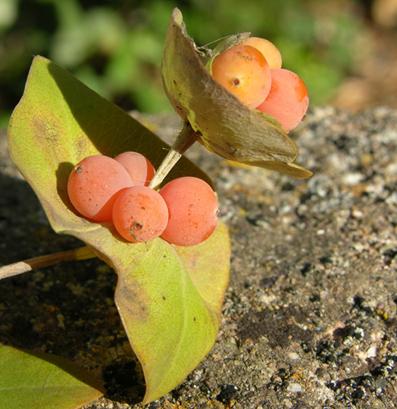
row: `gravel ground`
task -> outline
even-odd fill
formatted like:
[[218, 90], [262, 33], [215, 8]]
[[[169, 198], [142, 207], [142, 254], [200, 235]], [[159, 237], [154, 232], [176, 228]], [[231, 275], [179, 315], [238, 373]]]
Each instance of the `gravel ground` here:
[[[233, 245], [231, 282], [225, 300], [221, 330], [216, 344], [210, 354], [179, 388], [145, 408], [183, 409], [228, 408], [396, 408], [397, 397], [397, 112], [386, 108], [379, 108], [353, 116], [330, 108], [318, 108], [312, 112], [295, 136], [301, 149], [299, 161], [316, 173], [309, 181], [297, 181], [262, 170], [236, 167], [196, 146], [189, 154], [214, 179], [221, 202], [221, 217], [230, 227]], [[83, 366], [102, 372], [107, 390], [107, 396], [90, 405], [85, 409], [138, 409], [144, 386], [140, 370], [128, 343], [112, 299], [115, 282], [114, 273], [98, 259], [83, 262], [62, 264], [0, 282], [0, 342], [67, 356]], [[80, 243], [73, 238], [55, 235], [51, 230], [37, 200], [29, 187], [18, 175], [7, 157], [5, 138], [0, 138], [0, 265], [41, 254], [77, 247]], [[174, 125], [173, 119], [144, 119], [167, 139]]]

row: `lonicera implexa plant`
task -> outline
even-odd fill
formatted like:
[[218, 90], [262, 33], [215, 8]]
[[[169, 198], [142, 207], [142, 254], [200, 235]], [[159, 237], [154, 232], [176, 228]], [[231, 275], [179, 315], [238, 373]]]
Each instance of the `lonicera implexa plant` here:
[[[273, 43], [244, 34], [228, 37], [213, 48], [197, 47], [186, 31], [180, 10], [174, 9], [166, 38], [161, 70], [166, 93], [183, 122], [183, 127], [171, 148], [133, 118], [96, 94], [62, 69], [43, 57], [34, 57], [23, 96], [11, 118], [8, 135], [10, 154], [14, 162], [37, 195], [55, 232], [72, 235], [84, 242], [84, 247], [56, 255], [29, 260], [0, 268], [0, 277], [5, 278], [67, 259], [81, 260], [97, 256], [113, 268], [118, 277], [115, 299], [129, 341], [142, 367], [146, 384], [145, 403], [158, 399], [181, 383], [211, 349], [217, 335], [223, 298], [229, 277], [230, 244], [227, 228], [217, 218], [218, 200], [208, 176], [181, 155], [197, 140], [211, 151], [231, 160], [275, 170], [297, 178], [308, 178], [311, 172], [296, 164], [297, 147], [287, 134], [303, 118], [308, 102], [306, 90], [299, 77], [282, 68], [281, 56]], [[76, 408], [102, 395], [101, 381], [83, 376], [76, 377], [51, 357], [35, 355], [0, 344], [0, 406], [9, 409], [28, 407], [32, 409], [59, 408]], [[284, 116], [277, 111], [277, 104], [284, 104]], [[37, 396], [29, 392], [25, 385], [40, 391]], [[291, 84], [299, 84], [295, 93], [289, 89]], [[165, 147], [169, 151], [164, 159]]]

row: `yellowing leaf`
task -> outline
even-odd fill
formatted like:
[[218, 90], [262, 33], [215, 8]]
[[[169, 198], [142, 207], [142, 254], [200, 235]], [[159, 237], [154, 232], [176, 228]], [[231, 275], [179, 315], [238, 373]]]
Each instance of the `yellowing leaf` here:
[[[9, 145], [12, 158], [39, 198], [55, 232], [71, 234], [87, 243], [104, 260], [116, 270], [118, 278], [115, 300], [131, 344], [142, 366], [146, 382], [145, 403], [158, 398], [178, 385], [203, 358], [214, 343], [219, 323], [219, 314], [224, 292], [228, 279], [230, 249], [227, 231], [221, 224], [205, 244], [185, 249], [184, 254], [193, 254], [205, 271], [199, 270], [179, 254], [179, 249], [159, 239], [139, 244], [130, 244], [119, 239], [110, 226], [92, 223], [80, 217], [74, 212], [66, 193], [67, 178], [73, 166], [86, 156], [98, 153], [114, 156], [123, 151], [132, 150], [141, 152], [157, 165], [169, 148], [152, 133], [128, 115], [93, 92], [56, 65], [41, 57], [36, 57], [32, 65], [23, 98], [13, 113], [9, 129]], [[208, 180], [207, 176], [184, 157], [171, 174], [171, 178], [183, 175], [193, 175]], [[209, 297], [203, 297], [203, 287], [219, 288]], [[216, 253], [222, 262], [212, 256]]]
[[278, 122], [257, 110], [249, 109], [225, 89], [214, 81], [202, 62], [201, 54], [192, 39], [188, 36], [183, 20], [182, 14], [178, 9], [174, 9], [168, 29], [162, 64], [162, 74], [164, 86], [168, 96], [175, 109], [183, 119], [189, 122], [194, 131], [200, 133], [200, 141], [209, 150], [214, 152], [227, 159], [274, 170], [299, 178], [306, 178], [311, 176], [311, 172], [293, 163], [297, 155], [297, 148], [295, 144], [282, 129]]
[[199, 245], [182, 248], [173, 247], [161, 240], [155, 240], [147, 251], [144, 257], [130, 260], [123, 258], [125, 265], [117, 265], [117, 270], [125, 272], [119, 278], [116, 293], [116, 302], [120, 310], [122, 319], [128, 334], [131, 334], [131, 343], [141, 363], [147, 381], [146, 402], [159, 398], [184, 380], [186, 376], [201, 360], [209, 351], [213, 344], [218, 330], [222, 302], [228, 279], [228, 271], [230, 250], [225, 227], [221, 224], [207, 241]]

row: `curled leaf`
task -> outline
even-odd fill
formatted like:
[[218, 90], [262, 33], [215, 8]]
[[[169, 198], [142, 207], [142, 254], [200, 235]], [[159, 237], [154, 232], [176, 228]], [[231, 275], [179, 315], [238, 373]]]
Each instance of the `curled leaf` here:
[[298, 152], [295, 144], [283, 130], [277, 121], [257, 110], [250, 109], [244, 105], [235, 97], [214, 81], [203, 63], [203, 54], [196, 46], [193, 40], [187, 35], [181, 11], [177, 8], [173, 11], [167, 34], [162, 64], [162, 76], [165, 90], [176, 111], [185, 121], [189, 122], [193, 130], [200, 135], [200, 142], [209, 150], [214, 152], [227, 159], [252, 165], [267, 168], [299, 178], [306, 178], [311, 176], [311, 172], [294, 163]]
[[[118, 277], [115, 300], [129, 340], [142, 366], [146, 383], [145, 402], [157, 399], [181, 383], [209, 351], [215, 340], [219, 324], [220, 309], [228, 280], [230, 249], [227, 229], [221, 224], [208, 240], [200, 245], [181, 250], [158, 238], [147, 243], [131, 244], [119, 238], [109, 225], [92, 223], [78, 216], [71, 205], [66, 192], [68, 175], [75, 164], [87, 156], [100, 153], [112, 156], [128, 150], [141, 152], [157, 166], [168, 147], [159, 138], [131, 117], [87, 88], [68, 73], [43, 57], [36, 57], [33, 62], [23, 96], [12, 116], [9, 128], [9, 145], [11, 157], [36, 193], [54, 230], [59, 233], [71, 234], [85, 242], [106, 262], [116, 270]], [[208, 180], [206, 175], [184, 157], [170, 175], [193, 175]], [[206, 291], [207, 286], [215, 291]]]

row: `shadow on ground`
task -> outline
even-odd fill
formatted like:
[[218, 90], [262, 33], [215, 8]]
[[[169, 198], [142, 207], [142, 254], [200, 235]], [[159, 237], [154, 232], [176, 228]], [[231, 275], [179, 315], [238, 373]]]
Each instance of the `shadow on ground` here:
[[[0, 342], [9, 345], [37, 352], [44, 352], [72, 359], [77, 365], [102, 372], [108, 398], [118, 401], [139, 402], [144, 394], [144, 386], [140, 368], [128, 342], [113, 300], [116, 277], [112, 270], [98, 259], [86, 261], [63, 263], [47, 268], [0, 281]], [[82, 243], [72, 237], [56, 235], [51, 229], [36, 197], [26, 182], [0, 173], [0, 234], [1, 238], [0, 265], [4, 265], [9, 263], [36, 256], [79, 247]]]

